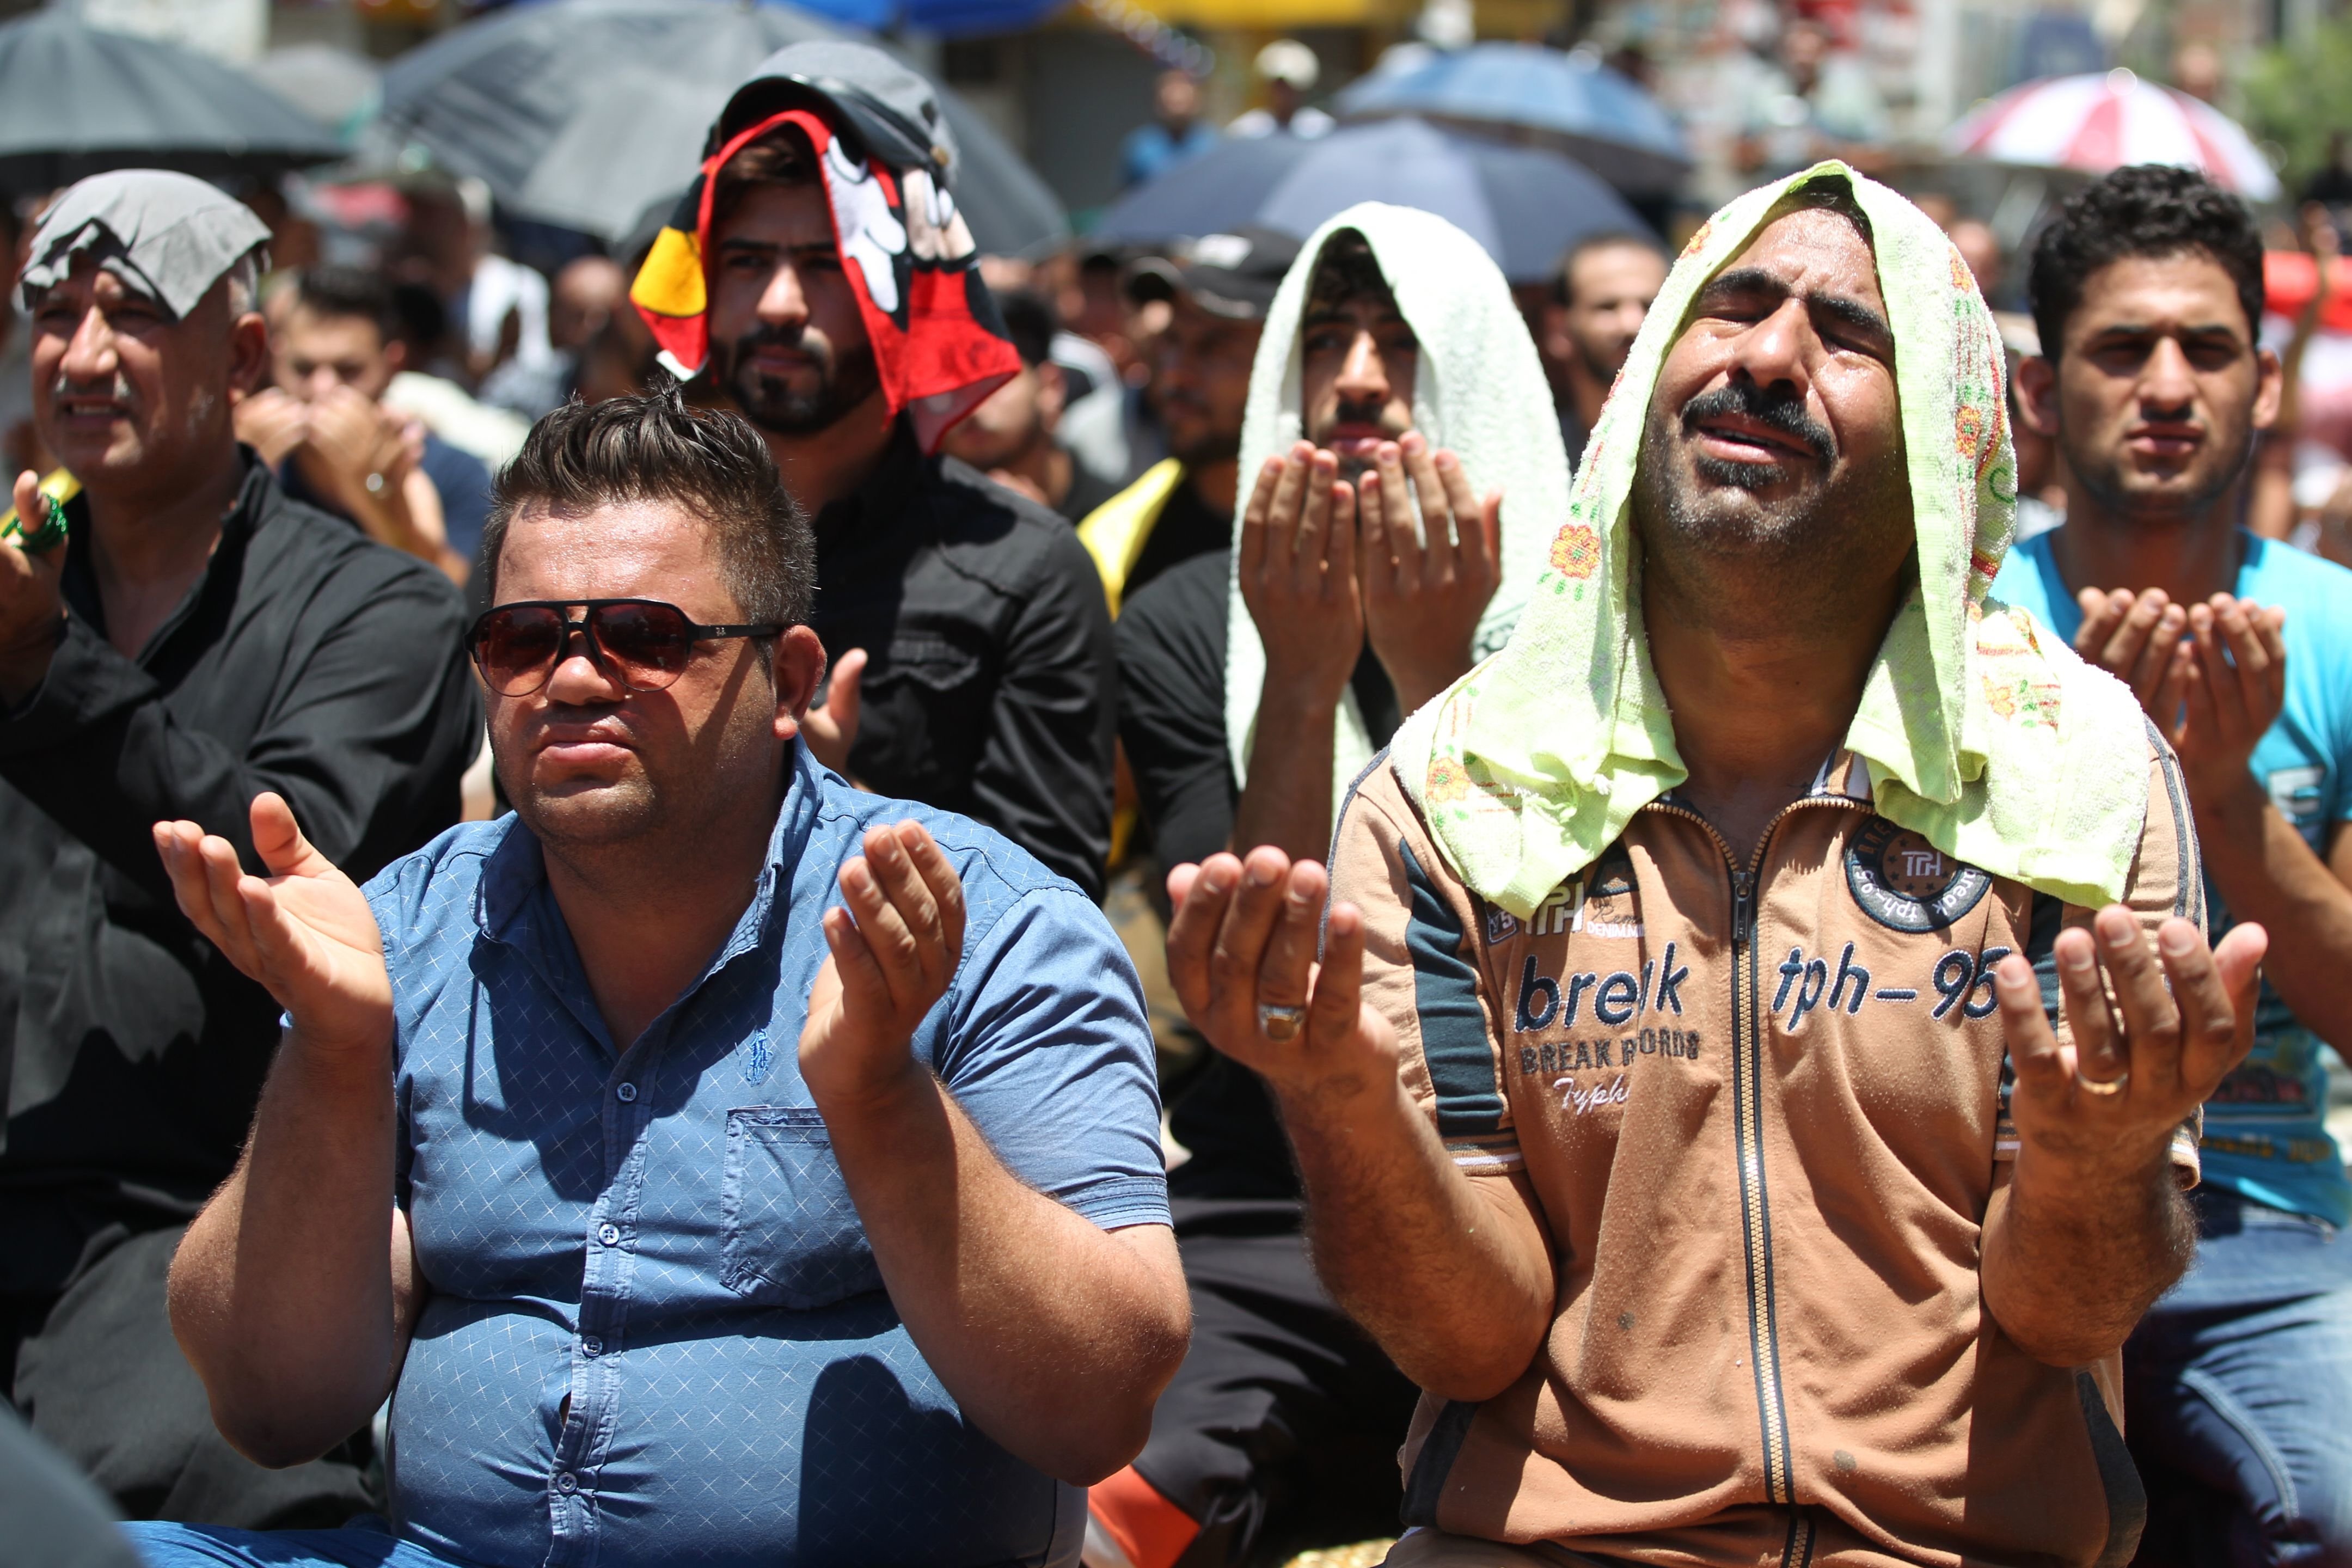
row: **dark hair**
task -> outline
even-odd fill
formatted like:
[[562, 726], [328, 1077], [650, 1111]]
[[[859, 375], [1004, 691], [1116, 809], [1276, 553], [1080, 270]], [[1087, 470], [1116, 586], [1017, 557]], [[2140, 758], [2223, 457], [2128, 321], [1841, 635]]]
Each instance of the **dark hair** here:
[[813, 146], [806, 133], [796, 125], [783, 124], [740, 150], [719, 169], [712, 196], [712, 222], [714, 228], [725, 221], [751, 186], [757, 185], [803, 186], [819, 182], [819, 173]]
[[2101, 268], [2121, 259], [2201, 254], [2221, 268], [2234, 284], [2251, 333], [2259, 333], [2264, 301], [2263, 243], [2252, 216], [2242, 202], [2193, 170], [2144, 163], [2116, 170], [2070, 197], [2034, 243], [2027, 289], [2042, 355], [2056, 362], [2068, 321], [2079, 306], [2087, 279]]
[[1303, 316], [1310, 319], [1319, 311], [1333, 310], [1351, 300], [1369, 295], [1391, 302], [1394, 296], [1367, 240], [1360, 232], [1348, 228], [1332, 234], [1318, 256], [1310, 279]]
[[1816, 210], [1834, 213], [1853, 224], [1866, 244], [1874, 249], [1874, 232], [1869, 219], [1859, 204], [1851, 184], [1842, 176], [1829, 176], [1807, 183], [1785, 195], [1768, 216], [1767, 222], [1797, 211]]
[[391, 294], [396, 333], [409, 346], [414, 362], [420, 364], [438, 348], [448, 331], [447, 311], [432, 287], [417, 281], [402, 281], [392, 284]]
[[381, 274], [370, 269], [348, 266], [323, 266], [302, 270], [295, 281], [295, 305], [317, 316], [329, 319], [359, 318], [376, 326], [381, 339], [386, 345], [401, 338], [401, 321], [391, 285]]
[[1572, 279], [1577, 263], [1587, 255], [1606, 249], [1640, 248], [1663, 258], [1664, 253], [1655, 237], [1626, 229], [1617, 229], [1592, 234], [1576, 242], [1561, 257], [1553, 282], [1554, 296], [1559, 304], [1567, 306], [1574, 303]]
[[708, 523], [720, 574], [747, 621], [799, 624], [810, 614], [815, 574], [814, 534], [806, 516], [786, 491], [765, 442], [752, 426], [733, 412], [690, 408], [675, 383], [646, 395], [617, 396], [592, 405], [576, 398], [535, 423], [516, 458], [499, 474], [481, 545], [493, 602], [502, 545], [515, 516], [530, 509], [571, 512], [618, 502], [669, 501]]
[[1052, 306], [1040, 295], [1025, 289], [998, 292], [993, 296], [1010, 337], [1024, 366], [1034, 367], [1050, 357], [1051, 342], [1059, 327]]

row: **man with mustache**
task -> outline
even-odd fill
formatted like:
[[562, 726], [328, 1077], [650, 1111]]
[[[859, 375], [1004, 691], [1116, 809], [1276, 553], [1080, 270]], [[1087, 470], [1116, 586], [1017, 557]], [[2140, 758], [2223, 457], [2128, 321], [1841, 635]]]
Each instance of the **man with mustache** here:
[[880, 51], [856, 43], [811, 43], [779, 51], [738, 90], [713, 127], [703, 173], [650, 255], [632, 290], [676, 373], [698, 377], [761, 429], [789, 489], [815, 521], [820, 580], [813, 625], [832, 659], [828, 694], [807, 725], [811, 744], [826, 763], [872, 789], [970, 815], [1000, 831], [1098, 898], [1109, 844], [1115, 683], [1108, 616], [1091, 561], [1062, 518], [938, 451], [946, 431], [1021, 369], [976, 268], [970, 234], [953, 205], [954, 149], [929, 84]]
[[1171, 453], [1080, 522], [1079, 535], [1096, 560], [1114, 616], [1126, 600], [1167, 569], [1197, 555], [1228, 551], [1236, 503], [1239, 446], [1251, 373], [1268, 307], [1298, 251], [1297, 239], [1271, 229], [1246, 226], [1234, 233], [1208, 236], [1136, 263], [1127, 284], [1139, 299], [1166, 295], [1171, 319], [1156, 339], [1150, 398]]
[[2352, 1258], [2339, 1237], [2352, 1219], [2352, 1184], [2325, 1119], [2330, 1098], [2327, 1047], [2352, 1043], [2352, 574], [2240, 528], [2239, 483], [2283, 396], [2281, 364], [2261, 343], [2263, 242], [2244, 205], [2192, 172], [2146, 165], [2115, 172], [2074, 198], [2036, 243], [2029, 285], [2043, 352], [2018, 370], [2022, 414], [2065, 453], [2065, 522], [2012, 552], [1995, 587], [2129, 685], [2177, 751], [2209, 882], [2214, 931], [2248, 918], [2274, 934], [2252, 1053], [2207, 1104], [2196, 1268], [2152, 1310], [2126, 1352], [2129, 1437], [2154, 1500], [2145, 1563], [2352, 1563], [2352, 1460], [2342, 1436], [2352, 1404]]
[[152, 1568], [448, 1568], [574, 1561], [624, 1567], [1069, 1563], [1083, 1529], [1085, 1487], [1132, 1456], [1184, 1342], [1184, 1305], [1166, 1210], [1150, 1037], [1136, 974], [1093, 903], [1002, 837], [963, 818], [853, 789], [799, 744], [824, 655], [805, 622], [814, 579], [811, 535], [755, 432], [731, 412], [688, 408], [676, 387], [548, 415], [501, 475], [482, 561], [491, 605], [468, 635], [509, 816], [454, 829], [361, 888], [318, 856], [276, 795], [250, 806], [271, 879], [239, 876], [224, 843], [184, 821], [152, 825], [174, 890], [226, 958], [269, 984], [289, 1017], [243, 1162], [191, 1228], [173, 1272], [172, 1313], [227, 1434], [270, 1464], [302, 1459], [392, 1395], [389, 1520], [273, 1534], [153, 1524], [133, 1530]]
[[2242, 925], [2210, 950], [2179, 764], [2126, 692], [1986, 593], [2008, 542], [2015, 485], [1996, 327], [1948, 240], [1902, 197], [1832, 162], [1741, 197], [1701, 227], [1671, 273], [1595, 431], [1573, 501], [1508, 646], [1412, 718], [1349, 793], [1325, 868], [1265, 845], [1173, 873], [1171, 977], [1204, 1035], [1267, 1079], [1302, 1177], [1319, 1276], [1423, 1393], [1402, 1458], [1402, 1568], [1529, 1568], [1563, 1562], [2096, 1564], [2129, 1561], [2147, 1506], [2118, 1432], [2124, 1339], [2192, 1255], [2197, 1109], [2247, 1048], [2263, 934]]
[[92, 177], [63, 194], [32, 240], [21, 287], [32, 321], [32, 389], [42, 437], [79, 483], [54, 539], [29, 473], [16, 483], [14, 518], [34, 531], [0, 540], [0, 1066], [8, 1108], [0, 1174], [0, 1385], [32, 1424], [135, 1515], [261, 1526], [335, 1522], [367, 1507], [365, 1420], [354, 1419], [324, 1458], [273, 1473], [224, 1443], [164, 1316], [165, 1270], [184, 1226], [234, 1165], [278, 1037], [278, 1005], [227, 965], [178, 911], [147, 836], [157, 817], [197, 820], [258, 870], [245, 806], [262, 789], [291, 801], [323, 855], [364, 876], [457, 819], [459, 779], [480, 743], [479, 711], [461, 651], [462, 609], [455, 588], [426, 563], [370, 541], [351, 522], [290, 500], [232, 427], [233, 405], [268, 382], [269, 345], [253, 295], [267, 230], [238, 203], [182, 174], [131, 170]]
[[1666, 260], [1653, 239], [1630, 232], [1599, 234], [1578, 243], [1562, 260], [1553, 300], [1546, 304], [1538, 319], [1549, 364], [1555, 375], [1555, 395], [1571, 462], [1579, 460], [1613, 382], [1665, 277]]
[[[1235, 544], [1176, 563], [1134, 595], [1118, 623], [1123, 690], [1122, 733], [1160, 856], [1168, 866], [1261, 840], [1321, 853], [1336, 798], [1400, 719], [1503, 642], [1535, 576], [1547, 521], [1565, 510], [1569, 473], [1539, 361], [1500, 270], [1468, 235], [1428, 213], [1368, 202], [1339, 215], [1306, 242], [1267, 310], [1238, 447], [1244, 496]], [[1245, 1068], [1214, 1056], [1172, 1105], [1171, 1128], [1191, 1156], [1171, 1174], [1196, 1327], [1192, 1348], [1160, 1405], [1144, 1455], [1091, 1492], [1093, 1568], [1213, 1568], [1247, 1560], [1293, 1531], [1351, 1540], [1393, 1528], [1395, 1454], [1411, 1412], [1411, 1387], [1317, 1284], [1301, 1237], [1300, 1189], [1264, 1084]]]

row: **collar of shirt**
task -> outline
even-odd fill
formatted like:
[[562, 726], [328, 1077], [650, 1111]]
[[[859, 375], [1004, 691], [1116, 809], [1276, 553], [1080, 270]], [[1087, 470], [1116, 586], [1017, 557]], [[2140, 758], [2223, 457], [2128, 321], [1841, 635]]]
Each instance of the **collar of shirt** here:
[[[533, 967], [583, 1029], [615, 1058], [621, 1053], [596, 1007], [567, 923], [547, 879], [543, 850], [535, 836], [509, 816], [507, 829], [484, 863], [475, 899], [474, 920], [483, 936], [513, 948]], [[663, 1037], [680, 1010], [709, 979], [738, 959], [782, 938], [791, 905], [814, 891], [814, 908], [821, 909], [829, 889], [804, 888], [797, 873], [821, 805], [824, 788], [821, 772], [803, 745], [793, 743], [790, 779], [751, 898], [727, 940], [690, 986], [646, 1028], [646, 1041]], [[765, 1032], [746, 1043], [753, 1055], [753, 1080], [763, 1079], [775, 1045]]]
[[[190, 620], [195, 606], [215, 593], [235, 595], [244, 547], [256, 532], [273, 520], [284, 499], [267, 466], [250, 447], [238, 444], [245, 469], [237, 494], [222, 519], [222, 533], [202, 573], [136, 658], [142, 665]], [[68, 550], [60, 576], [60, 590], [72, 614], [103, 636], [106, 625], [103, 604], [88, 548]], [[89, 495], [84, 490], [66, 505], [73, 535], [86, 539], [90, 526]]]
[[[1866, 761], [1842, 744], [1826, 757], [1802, 797], [1806, 799], [1835, 797], [1872, 804], [1875, 797]], [[1678, 787], [1664, 792], [1656, 799], [1658, 804], [1689, 808]]]

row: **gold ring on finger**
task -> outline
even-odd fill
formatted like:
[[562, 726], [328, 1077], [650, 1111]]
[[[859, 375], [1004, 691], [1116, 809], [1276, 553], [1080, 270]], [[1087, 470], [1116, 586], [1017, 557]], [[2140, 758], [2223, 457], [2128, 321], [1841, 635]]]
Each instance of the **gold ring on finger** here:
[[1277, 1043], [1288, 1041], [1297, 1035], [1306, 1018], [1307, 1009], [1303, 1005], [1286, 1005], [1260, 1003], [1257, 1006], [1258, 1026], [1267, 1038]]
[[2127, 1069], [2111, 1080], [2097, 1080], [2078, 1073], [2077, 1082], [2084, 1091], [2099, 1098], [2111, 1098], [2122, 1092], [2129, 1081], [2130, 1074]]

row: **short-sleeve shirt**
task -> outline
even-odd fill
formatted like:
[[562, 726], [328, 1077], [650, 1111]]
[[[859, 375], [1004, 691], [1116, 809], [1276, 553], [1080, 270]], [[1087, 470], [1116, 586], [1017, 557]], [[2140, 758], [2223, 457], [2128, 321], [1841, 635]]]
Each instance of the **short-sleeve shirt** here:
[[396, 1530], [438, 1553], [489, 1568], [545, 1564], [1042, 1563], [1070, 1553], [1083, 1527], [1083, 1493], [1031, 1468], [969, 1422], [907, 1332], [885, 1287], [796, 1058], [810, 989], [826, 954], [821, 915], [839, 900], [835, 876], [872, 824], [924, 822], [961, 872], [971, 917], [953, 984], [912, 1042], [1016, 1177], [1104, 1228], [1168, 1222], [1151, 1047], [1138, 981], [1109, 926], [1082, 892], [997, 834], [953, 816], [855, 791], [799, 751], [754, 898], [703, 975], [625, 1051], [614, 1048], [546, 877], [539, 843], [514, 817], [453, 829], [368, 884], [394, 986], [397, 1027], [395, 1200], [407, 1211], [426, 1294], [393, 1401], [388, 1476]]
[[[1332, 849], [1333, 894], [1364, 911], [1364, 997], [1397, 1031], [1402, 1082], [1465, 1177], [1513, 1186], [1549, 1242], [1558, 1276], [1555, 1320], [1522, 1377], [1483, 1403], [1424, 1395], [1404, 1447], [1404, 1522], [1512, 1543], [1557, 1542], [1596, 1558], [1702, 1566], [2022, 1563], [2080, 1567], [2127, 1558], [2146, 1506], [2120, 1435], [2120, 1356], [2079, 1369], [2044, 1365], [2011, 1340], [1983, 1304], [1979, 1272], [1985, 1218], [2019, 1152], [1992, 968], [2012, 952], [2030, 959], [2055, 1010], [2054, 939], [2092, 912], [1954, 859], [1875, 811], [1867, 766], [1842, 752], [1739, 858], [1697, 812], [1672, 794], [1642, 807], [1616, 843], [1524, 920], [1480, 900], [1454, 876], [1390, 766], [1376, 762], [1343, 806]], [[2147, 927], [2199, 912], [2195, 852], [2173, 758], [2152, 742], [2147, 814], [2124, 898]], [[2180, 1178], [2193, 1181], [2197, 1149], [2185, 1128], [2171, 1151]]]
[[[2285, 611], [2286, 688], [2282, 714], [2255, 747], [2249, 764], [2276, 808], [2324, 860], [2336, 824], [2352, 818], [2352, 572], [2315, 556], [2246, 532], [2235, 595]], [[2294, 1015], [2264, 977], [2252, 1050], [2205, 1106], [2204, 1179], [2268, 1206], [2322, 1218], [2338, 1226], [2352, 1225], [2352, 1189], [2341, 1152], [2326, 1130], [2327, 1069], [2323, 1041]], [[1993, 587], [1994, 596], [2030, 610], [2070, 645], [2081, 623], [2081, 610], [2056, 566], [2051, 532], [2013, 546]], [[2216, 940], [2234, 921], [2209, 876], [2208, 899]]]

